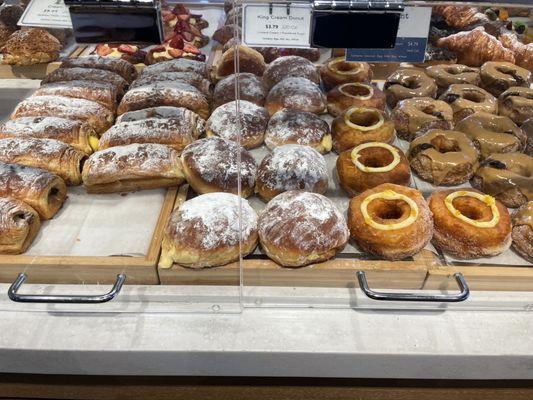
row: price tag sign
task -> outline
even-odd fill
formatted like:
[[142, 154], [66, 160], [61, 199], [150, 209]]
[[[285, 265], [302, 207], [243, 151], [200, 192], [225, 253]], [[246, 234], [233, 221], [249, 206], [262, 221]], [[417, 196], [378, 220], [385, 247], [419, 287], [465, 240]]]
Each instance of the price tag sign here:
[[243, 17], [242, 40], [245, 45], [258, 47], [277, 47], [306, 48], [310, 47], [311, 8], [309, 4], [288, 4], [247, 4], [243, 5]]
[[346, 56], [346, 61], [383, 62], [424, 62], [431, 17], [431, 7], [406, 7], [401, 17], [395, 47], [391, 49], [347, 49]]
[[26, 8], [18, 23], [21, 26], [39, 27], [52, 28], [72, 28], [72, 24], [68, 8], [64, 4], [63, 0], [32, 0]]

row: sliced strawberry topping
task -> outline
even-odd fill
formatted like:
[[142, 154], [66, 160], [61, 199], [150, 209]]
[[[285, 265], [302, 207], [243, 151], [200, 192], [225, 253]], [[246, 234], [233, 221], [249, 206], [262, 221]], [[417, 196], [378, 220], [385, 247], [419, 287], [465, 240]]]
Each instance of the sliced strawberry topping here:
[[168, 52], [172, 57], [177, 58], [182, 57], [184, 53], [184, 51], [179, 49], [170, 48], [168, 51]]
[[183, 49], [184, 47], [184, 42], [182, 36], [178, 34], [176, 34], [169, 42], [170, 47], [177, 49]]
[[188, 43], [184, 45], [183, 50], [188, 53], [196, 54], [200, 54], [201, 53], [199, 49], [196, 47]]
[[96, 46], [95, 53], [101, 56], [105, 56], [111, 54], [113, 50], [106, 44], [99, 44]]
[[130, 54], [135, 54], [138, 50], [138, 48], [139, 47], [126, 44], [123, 44], [118, 47], [118, 50], [123, 53]]

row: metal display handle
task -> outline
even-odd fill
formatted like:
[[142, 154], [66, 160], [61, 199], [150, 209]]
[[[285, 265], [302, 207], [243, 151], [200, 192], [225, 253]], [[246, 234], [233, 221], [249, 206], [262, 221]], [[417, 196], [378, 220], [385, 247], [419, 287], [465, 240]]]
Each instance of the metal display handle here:
[[369, 288], [365, 273], [364, 271], [357, 271], [357, 276], [361, 290], [365, 293], [366, 296], [374, 300], [393, 301], [429, 302], [461, 302], [466, 300], [470, 296], [470, 291], [462, 273], [455, 273], [454, 277], [461, 291], [456, 294], [450, 294], [426, 295], [414, 293], [407, 293], [381, 292], [375, 291]]
[[25, 273], [20, 273], [8, 290], [8, 296], [13, 302], [33, 303], [82, 304], [95, 304], [108, 302], [114, 299], [119, 293], [126, 279], [126, 274], [119, 274], [111, 290], [105, 294], [99, 295], [43, 295], [21, 294], [17, 293], [27, 277]]

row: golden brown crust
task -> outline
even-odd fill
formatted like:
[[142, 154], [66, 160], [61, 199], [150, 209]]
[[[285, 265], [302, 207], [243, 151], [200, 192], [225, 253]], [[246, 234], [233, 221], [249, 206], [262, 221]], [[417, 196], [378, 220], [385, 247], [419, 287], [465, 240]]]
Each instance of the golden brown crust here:
[[373, 73], [368, 63], [362, 62], [351, 62], [345, 61], [345, 57], [335, 57], [327, 60], [320, 68], [320, 73], [326, 90], [329, 90], [338, 85], [350, 82], [370, 82], [372, 79]]
[[128, 82], [119, 75], [113, 72], [105, 70], [86, 68], [75, 67], [71, 68], [59, 68], [50, 73], [42, 80], [42, 84], [54, 83], [57, 82], [80, 81], [103, 82], [108, 83], [114, 86], [119, 96], [121, 96], [126, 90], [128, 86]]
[[12, 197], [28, 204], [38, 212], [41, 218], [46, 219], [52, 218], [61, 207], [67, 196], [67, 189], [63, 180], [50, 172], [37, 168], [28, 167], [17, 164], [9, 164], [0, 162], [0, 197]]
[[372, 84], [355, 82], [342, 84], [335, 87], [327, 93], [327, 106], [329, 114], [335, 117], [340, 115], [349, 108], [354, 107], [369, 107], [384, 110], [386, 105], [386, 96], [381, 90]]
[[[364, 191], [385, 183], [393, 183], [399, 185], [407, 185], [410, 183], [411, 173], [409, 163], [401, 150], [395, 146], [390, 146], [396, 150], [400, 160], [398, 164], [390, 171], [382, 172], [374, 172], [364, 171], [357, 167], [352, 158], [352, 149], [341, 152], [336, 160], [336, 169], [338, 174], [340, 186], [352, 197]], [[363, 149], [359, 152], [360, 156], [357, 160], [365, 166], [376, 167], [385, 167], [394, 161], [393, 153], [385, 148], [376, 146]]]
[[[392, 260], [397, 260], [412, 256], [420, 251], [430, 240], [433, 234], [433, 226], [432, 215], [424, 198], [420, 192], [414, 189], [389, 183], [386, 183], [370, 189], [351, 199], [348, 212], [348, 224], [352, 238], [361, 250]], [[418, 213], [414, 222], [405, 227], [392, 230], [382, 230], [369, 225], [365, 220], [361, 211], [361, 206], [366, 197], [387, 191], [392, 191], [398, 194], [406, 196], [416, 203]], [[399, 223], [410, 217], [412, 211], [410, 205], [403, 200], [393, 200], [375, 199], [370, 201], [367, 208], [370, 217], [377, 223], [387, 225]]]
[[263, 81], [267, 89], [270, 89], [283, 80], [290, 77], [298, 77], [305, 78], [318, 85], [320, 84], [320, 76], [316, 67], [312, 62], [305, 58], [297, 56], [284, 56], [276, 59], [268, 65], [263, 74]]
[[[500, 217], [496, 226], [488, 228], [474, 226], [454, 216], [447, 208], [444, 201], [447, 196], [458, 190], [445, 190], [432, 193], [429, 201], [429, 206], [433, 214], [435, 232], [432, 241], [435, 246], [458, 258], [466, 259], [497, 255], [508, 249], [511, 244], [511, 220], [508, 211], [500, 202], [496, 201], [496, 205]], [[453, 206], [462, 214], [478, 222], [490, 221], [493, 216], [491, 209], [479, 199], [471, 197], [457, 197], [453, 202]], [[466, 191], [480, 193], [475, 190], [469, 189]]]
[[510, 117], [515, 123], [520, 125], [533, 116], [533, 89], [521, 87], [511, 87], [501, 94], [498, 99], [498, 114]]
[[6, 138], [0, 140], [0, 161], [7, 163], [19, 164], [31, 167], [45, 169], [57, 175], [63, 179], [67, 185], [77, 185], [81, 184], [81, 167], [87, 155], [71, 146], [59, 141], [51, 139], [23, 138]]
[[484, 23], [489, 22], [488, 18], [484, 13], [480, 12], [479, 8], [466, 6], [433, 6], [433, 13], [442, 17], [449, 26], [462, 30], [471, 26]]
[[452, 84], [439, 98], [450, 105], [454, 114], [454, 121], [457, 122], [471, 114], [478, 111], [482, 111], [493, 114], [497, 114], [498, 106], [496, 98], [485, 90], [474, 85], [462, 84]]
[[68, 58], [63, 61], [60, 68], [73, 68], [77, 67], [86, 68], [99, 69], [113, 72], [119, 75], [129, 83], [130, 83], [137, 77], [137, 73], [134, 65], [124, 60], [117, 58], [102, 57], [96, 55], [86, 56], [74, 58]]
[[25, 252], [33, 241], [39, 230], [40, 224], [40, 219], [38, 213], [28, 205], [21, 201], [10, 197], [0, 197], [0, 254], [19, 254]]
[[513, 226], [512, 233], [513, 247], [518, 254], [531, 263], [533, 263], [533, 201], [530, 201], [521, 207], [513, 214], [512, 219]]
[[219, 80], [236, 72], [234, 62], [235, 52], [238, 48], [239, 68], [239, 72], [247, 72], [252, 73], [258, 76], [262, 76], [266, 66], [263, 56], [255, 50], [249, 47], [243, 45], [239, 45], [230, 48], [225, 51], [214, 68], [214, 79]]
[[[332, 123], [332, 129], [333, 147], [335, 151], [339, 153], [363, 143], [370, 142], [380, 142], [391, 143], [395, 138], [395, 130], [394, 123], [387, 118], [383, 112], [377, 109], [369, 108], [353, 108], [347, 110], [343, 115], [334, 119]], [[383, 124], [379, 123], [379, 117], [383, 118]], [[349, 122], [356, 124], [356, 126], [351, 126]], [[354, 109], [358, 111], [351, 113]], [[369, 130], [362, 130], [367, 128]]]
[[431, 129], [442, 129], [447, 130], [453, 128], [453, 112], [450, 106], [445, 102], [441, 100], [437, 100], [427, 97], [406, 99], [398, 102], [391, 114], [391, 118], [394, 122], [397, 133], [400, 138], [409, 141]]
[[30, 65], [42, 63], [47, 63], [55, 60], [59, 57], [59, 53], [61, 49], [61, 43], [52, 35], [43, 29], [31, 28], [30, 29], [17, 31], [12, 34], [2, 48], [1, 51], [3, 58], [2, 62], [5, 64], [18, 65]]
[[392, 109], [396, 105], [398, 101], [415, 97], [426, 97], [435, 98], [437, 94], [437, 86], [434, 80], [427, 75], [422, 70], [405, 68], [407, 69], [401, 69], [395, 72], [388, 77], [384, 85], [384, 90], [387, 97], [387, 102]]
[[531, 81], [532, 73], [526, 69], [509, 62], [487, 62], [482, 65], [480, 70], [481, 86], [491, 94], [497, 97], [502, 93], [511, 87], [524, 87], [529, 88]]

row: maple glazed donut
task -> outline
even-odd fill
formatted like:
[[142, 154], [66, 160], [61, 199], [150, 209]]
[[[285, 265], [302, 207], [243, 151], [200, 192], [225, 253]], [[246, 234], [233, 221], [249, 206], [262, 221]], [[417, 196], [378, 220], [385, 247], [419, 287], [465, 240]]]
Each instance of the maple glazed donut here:
[[529, 87], [531, 80], [531, 72], [524, 68], [518, 66], [509, 62], [499, 61], [490, 61], [483, 64], [480, 69], [481, 86], [491, 94], [497, 97], [506, 90], [511, 87]]
[[454, 113], [454, 121], [457, 122], [475, 112], [480, 111], [496, 114], [498, 109], [498, 106], [496, 98], [485, 90], [476, 86], [467, 84], [452, 84], [440, 97], [439, 99], [444, 101], [450, 105]]
[[324, 86], [327, 91], [340, 84], [351, 82], [371, 82], [373, 74], [369, 64], [365, 62], [350, 62], [345, 60], [345, 57], [336, 57], [326, 61], [324, 65], [320, 68], [320, 72]]
[[513, 120], [516, 123], [520, 125], [533, 116], [533, 89], [521, 87], [511, 87], [501, 94], [498, 99], [498, 112], [500, 115], [507, 116]]
[[513, 228], [512, 229], [512, 235], [513, 247], [518, 254], [531, 263], [533, 263], [533, 201], [530, 201], [521, 207], [513, 214], [512, 219]]
[[391, 108], [395, 107], [398, 101], [409, 98], [420, 97], [426, 97], [435, 98], [437, 94], [437, 86], [434, 80], [427, 75], [423, 71], [416, 69], [400, 69], [388, 77], [384, 85], [384, 89], [387, 96], [387, 102]]
[[349, 232], [343, 215], [329, 199], [321, 194], [296, 190], [292, 190], [280, 194], [270, 201], [260, 215], [258, 221], [260, 244], [267, 256], [283, 267], [298, 267], [327, 260], [331, 258], [346, 245], [349, 237]]
[[445, 102], [441, 100], [437, 100], [427, 97], [421, 97], [402, 100], [398, 102], [391, 114], [391, 118], [394, 123], [398, 137], [411, 142], [417, 136], [426, 132], [430, 129], [442, 129], [447, 130], [453, 128], [453, 112], [450, 106]]
[[265, 157], [259, 165], [256, 180], [256, 191], [264, 200], [269, 201], [280, 193], [291, 190], [303, 190], [322, 194], [326, 192], [328, 185], [328, 168], [324, 157], [318, 152], [311, 147], [295, 144], [288, 144], [274, 148], [272, 152]]
[[437, 185], [457, 185], [468, 181], [472, 176], [478, 165], [478, 151], [472, 142], [464, 133], [450, 130], [431, 130], [412, 141], [409, 150], [408, 157], [411, 167], [416, 174], [424, 180]]
[[473, 142], [480, 152], [481, 160], [494, 153], [504, 153], [522, 151], [525, 147], [527, 138], [523, 131], [509, 118], [504, 116], [498, 116], [483, 112], [476, 112], [458, 122], [455, 127], [455, 130], [465, 133]]
[[347, 150], [342, 152], [337, 159], [336, 165], [340, 186], [351, 196], [384, 183], [392, 183], [400, 185], [408, 185], [410, 181], [410, 168], [409, 163], [401, 150], [396, 147], [386, 143], [374, 142], [370, 142], [359, 145], [351, 150]]
[[533, 200], [533, 157], [527, 155], [522, 153], [503, 153], [499, 154], [493, 154], [488, 157], [477, 170], [471, 180], [472, 186], [482, 191], [495, 197], [506, 206], [512, 208], [519, 207], [529, 201]]
[[284, 108], [310, 112], [317, 114], [323, 114], [326, 110], [326, 98], [320, 87], [308, 79], [300, 77], [291, 77], [283, 80], [274, 86], [270, 91], [266, 99], [265, 106], [271, 116]]
[[329, 114], [335, 117], [340, 115], [348, 109], [352, 107], [370, 107], [384, 110], [386, 105], [386, 97], [384, 93], [374, 85], [367, 83], [361, 83], [356, 82], [352, 83], [345, 83], [337, 86], [327, 93], [327, 106]]
[[435, 80], [438, 87], [438, 95], [442, 94], [451, 84], [467, 84], [478, 85], [480, 81], [480, 75], [479, 68], [475, 68], [460, 64], [440, 64], [438, 65], [430, 66], [426, 68], [426, 74]]
[[433, 224], [431, 212], [423, 196], [418, 190], [390, 183], [386, 183], [370, 189], [351, 199], [348, 212], [348, 224], [352, 238], [361, 250], [392, 260], [397, 260], [412, 256], [420, 251], [430, 240], [433, 234]]
[[[257, 168], [257, 164], [251, 154], [235, 142], [217, 137], [203, 139], [198, 140], [185, 147], [181, 155], [181, 162], [186, 180], [196, 193], [201, 194], [216, 192], [226, 192], [238, 194], [238, 188], [239, 174], [241, 181], [241, 197], [248, 197], [253, 193]], [[240, 165], [237, 157], [240, 151]]]
[[320, 76], [316, 66], [312, 62], [305, 58], [298, 56], [283, 56], [272, 61], [267, 67], [263, 75], [263, 81], [268, 90], [283, 80], [289, 78], [294, 77], [305, 78], [316, 84], [320, 84]]
[[457, 258], [466, 259], [497, 255], [508, 249], [511, 244], [511, 221], [509, 213], [504, 205], [491, 196], [472, 189], [460, 189], [458, 190], [445, 190], [434, 192], [429, 199], [429, 205], [434, 221], [434, 233], [432, 242], [435, 246]]
[[395, 138], [395, 132], [394, 123], [387, 118], [383, 111], [374, 108], [354, 107], [349, 109], [342, 115], [334, 119], [331, 127], [333, 142], [333, 148], [339, 153], [363, 143], [370, 142], [380, 142], [391, 143]]
[[[169, 268], [175, 263], [190, 268], [203, 268], [224, 265], [238, 260], [240, 251], [244, 257], [255, 249], [258, 240], [257, 225], [257, 215], [246, 200], [239, 201], [238, 196], [228, 193], [211, 193], [198, 196], [183, 203], [177, 210], [173, 212], [166, 226], [162, 243], [162, 252], [158, 267]], [[242, 235], [242, 250], [240, 249], [239, 242]]]

